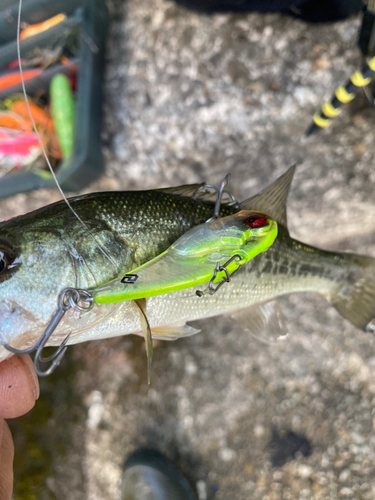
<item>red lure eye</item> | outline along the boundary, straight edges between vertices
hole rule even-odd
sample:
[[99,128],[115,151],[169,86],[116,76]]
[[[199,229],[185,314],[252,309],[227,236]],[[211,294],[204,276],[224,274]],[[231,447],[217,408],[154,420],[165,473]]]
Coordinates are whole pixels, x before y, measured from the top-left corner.
[[252,228],[257,228],[264,227],[266,224],[267,226],[267,221],[265,218],[261,217],[250,217],[244,222]]

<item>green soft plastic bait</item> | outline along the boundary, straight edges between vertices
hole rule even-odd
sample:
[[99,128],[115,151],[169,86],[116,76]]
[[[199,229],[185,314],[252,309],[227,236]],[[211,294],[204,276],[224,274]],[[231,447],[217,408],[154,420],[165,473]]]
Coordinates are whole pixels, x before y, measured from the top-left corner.
[[58,141],[61,148],[63,159],[69,158],[73,154],[74,138],[74,122],[75,108],[74,99],[69,80],[64,74],[58,74],[53,77],[50,86],[50,97],[51,113],[53,120]]
[[[229,275],[236,271],[239,267],[270,247],[277,236],[277,223],[263,213],[251,211],[241,211],[236,214],[199,225],[191,229],[176,241],[168,250],[141,266],[134,269],[124,276],[90,291],[96,303],[111,303],[144,298],[176,291],[208,283],[212,280],[218,262],[222,266],[235,256],[239,256],[226,266]],[[224,271],[219,271],[212,282],[217,283],[222,282],[226,275]]]

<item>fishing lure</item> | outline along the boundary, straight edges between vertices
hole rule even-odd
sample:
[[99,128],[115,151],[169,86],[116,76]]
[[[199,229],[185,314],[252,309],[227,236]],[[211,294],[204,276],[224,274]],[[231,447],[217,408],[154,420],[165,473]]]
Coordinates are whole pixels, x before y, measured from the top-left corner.
[[27,120],[26,120],[21,116],[13,112],[9,111],[0,111],[0,126],[5,128],[23,130],[21,131],[27,132],[31,130],[31,128]]
[[55,127],[56,133],[62,152],[63,158],[67,159],[73,154],[74,138],[74,99],[69,80],[64,74],[58,74],[53,77],[50,87],[51,111]]
[[[208,221],[193,228],[178,239],[168,250],[141,266],[132,270],[121,279],[116,279],[102,286],[88,292],[93,301],[99,304],[134,300],[139,310],[141,324],[145,340],[148,365],[148,382],[150,384],[152,356],[153,351],[151,330],[146,313],[146,298],[151,296],[160,295],[185,289],[210,282],[207,291],[213,295],[225,282],[229,282],[234,273],[244,264],[260,253],[268,249],[273,243],[277,235],[277,223],[265,214],[252,211],[241,211],[236,214],[219,219],[213,218]],[[197,290],[196,294],[200,297],[205,293]],[[214,283],[218,283],[217,288],[212,287]]]
[[230,277],[239,267],[270,247],[277,236],[277,223],[263,213],[250,211],[241,211],[236,214],[219,219],[214,219],[193,228],[178,239],[169,249],[140,267],[134,269],[120,279],[116,279],[89,292],[97,304],[120,302],[127,300],[135,300],[177,291],[203,284],[210,283],[208,292],[212,294],[219,288],[213,288],[214,283],[221,284],[226,281],[230,281]]
[[[26,103],[22,95],[16,95],[13,97],[11,97],[5,100],[4,104],[7,109],[26,120],[30,128],[32,128],[32,124]],[[45,129],[53,129],[52,119],[42,108],[29,99],[29,108],[32,115],[35,123],[37,127],[41,127]]]
[[61,12],[60,14],[54,16],[42,22],[28,26],[22,30],[19,36],[20,40],[25,40],[25,39],[36,35],[51,28],[56,25],[61,23],[66,20],[67,16]]
[[0,175],[4,175],[14,168],[19,168],[30,167],[41,155],[41,149],[36,134],[32,131],[23,131],[15,129],[0,127]]
[[31,112],[34,122],[42,136],[44,145],[48,155],[56,160],[61,160],[61,150],[55,131],[54,125],[51,117],[46,110],[43,109],[35,103],[30,100],[29,99],[28,106],[22,96],[17,95],[12,98],[8,98],[4,103],[9,110],[24,119],[25,123],[29,125],[30,129],[33,129],[33,125],[30,119],[29,110]]
[[22,77],[18,70],[14,70],[6,72],[0,74],[0,91],[13,87],[31,79],[33,79],[39,76],[43,73],[43,69],[39,68],[30,68],[32,69],[27,69],[23,72]]

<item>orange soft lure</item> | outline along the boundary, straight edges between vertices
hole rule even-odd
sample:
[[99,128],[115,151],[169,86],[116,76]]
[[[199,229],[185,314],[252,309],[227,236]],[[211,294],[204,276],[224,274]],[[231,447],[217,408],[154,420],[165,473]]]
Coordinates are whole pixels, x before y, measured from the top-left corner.
[[[21,84],[22,80],[20,72],[17,70],[0,75],[0,90],[4,90],[11,87]],[[34,78],[39,76],[43,73],[43,69],[39,68],[35,68],[31,69],[23,70],[23,80],[26,81]]]
[[21,31],[19,38],[23,40],[47,30],[56,25],[62,22],[66,19],[66,15],[61,13],[43,22],[28,26]]

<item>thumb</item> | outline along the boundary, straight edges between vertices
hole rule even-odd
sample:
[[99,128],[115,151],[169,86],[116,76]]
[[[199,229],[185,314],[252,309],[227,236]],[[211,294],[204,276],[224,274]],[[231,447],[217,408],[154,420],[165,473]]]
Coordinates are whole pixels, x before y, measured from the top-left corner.
[[10,358],[0,363],[0,416],[4,418],[14,418],[28,412],[35,404],[36,399],[39,397],[39,388],[37,376],[35,372],[31,358],[27,355],[15,355]]

